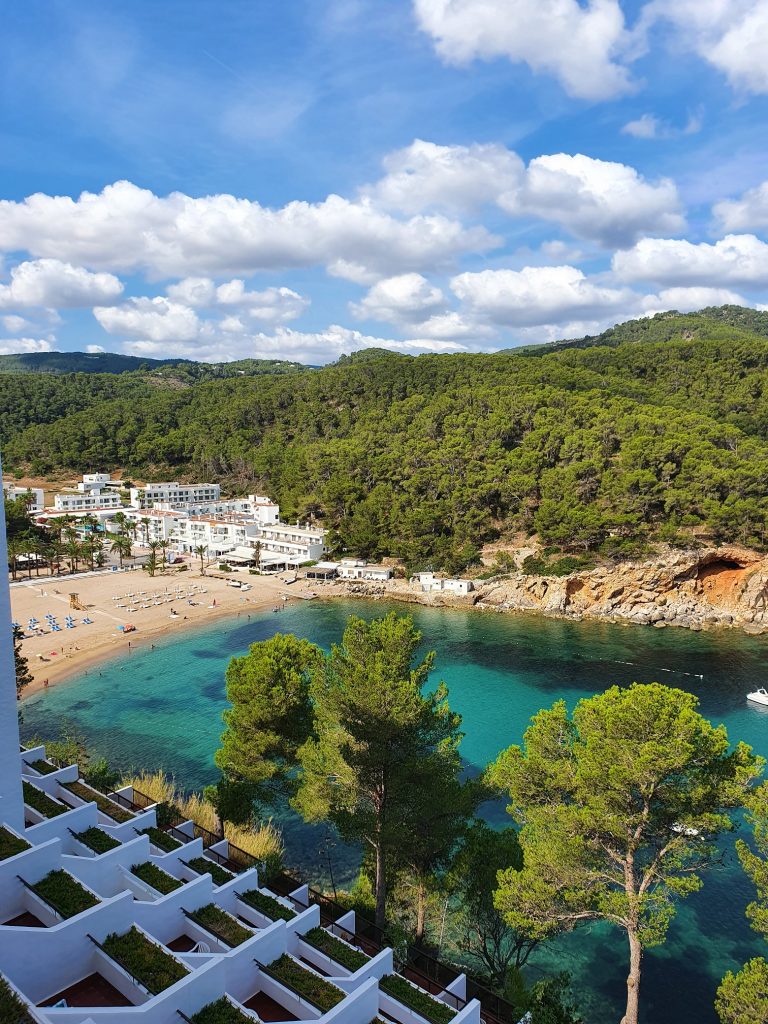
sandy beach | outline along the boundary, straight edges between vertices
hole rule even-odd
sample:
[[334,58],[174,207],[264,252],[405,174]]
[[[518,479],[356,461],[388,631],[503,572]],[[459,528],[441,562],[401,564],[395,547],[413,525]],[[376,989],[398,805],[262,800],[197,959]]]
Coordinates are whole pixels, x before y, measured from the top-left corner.
[[[28,632],[30,618],[38,619],[40,632],[25,639],[21,647],[35,681],[24,691],[26,696],[47,685],[51,686],[123,651],[145,647],[161,637],[207,624],[219,617],[251,614],[282,605],[283,599],[298,600],[316,592],[325,598],[342,592],[341,588],[300,580],[289,585],[285,578],[237,573],[232,576],[251,587],[246,593],[230,585],[221,574],[204,575],[191,569],[183,573],[173,569],[150,578],[144,571],[111,572],[89,576],[65,576],[45,581],[20,581],[11,587],[12,618]],[[70,593],[76,593],[83,608],[73,608],[70,604]],[[53,631],[45,617],[53,615],[62,630]],[[118,628],[127,624],[135,625],[135,631],[124,633]],[[73,616],[74,628],[65,628],[65,618]],[[84,617],[93,620],[90,624],[83,623]]]

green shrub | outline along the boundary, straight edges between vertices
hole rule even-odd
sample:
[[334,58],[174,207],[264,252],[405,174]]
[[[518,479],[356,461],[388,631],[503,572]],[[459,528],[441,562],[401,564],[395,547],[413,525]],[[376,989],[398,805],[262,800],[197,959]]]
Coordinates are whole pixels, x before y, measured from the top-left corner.
[[184,819],[182,812],[172,803],[161,801],[156,805],[156,817],[157,827],[161,829],[174,826]]
[[245,1015],[226,998],[223,997],[204,1007],[190,1018],[191,1024],[253,1024],[253,1018]]
[[120,842],[102,830],[96,827],[91,827],[75,835],[78,840],[90,849],[99,854],[107,852],[120,846]]
[[142,830],[142,834],[149,836],[151,843],[164,852],[171,852],[180,848],[183,844],[172,836],[158,828],[153,827]]
[[188,866],[200,874],[207,873],[211,876],[214,882],[217,886],[221,886],[232,880],[235,876],[230,872],[207,858],[200,856],[187,862]]
[[336,962],[353,972],[357,971],[369,961],[369,957],[358,950],[351,947],[320,927],[315,927],[301,937],[311,945],[323,952]]
[[4,827],[0,825],[0,861],[7,859],[25,850],[30,849],[30,844]]
[[146,937],[135,926],[122,935],[111,933],[103,942],[104,951],[138,980],[153,994],[158,994],[186,976],[189,972],[181,963]]
[[445,1004],[435,999],[427,993],[415,987],[403,977],[396,975],[387,975],[378,982],[380,989],[434,1024],[447,1024],[455,1015],[456,1011]]
[[62,870],[54,870],[32,886],[35,893],[51,906],[64,918],[71,918],[98,904],[99,900],[66,871]]
[[256,889],[243,892],[240,898],[245,902],[272,920],[281,920],[289,921],[297,916],[295,912],[276,899],[261,892]]
[[190,916],[193,920],[232,947],[239,946],[253,936],[253,931],[244,927],[230,915],[212,903],[191,912]]
[[26,804],[47,818],[52,818],[67,812],[70,808],[62,804],[56,802],[46,794],[26,781],[22,782],[24,803]]
[[5,1024],[36,1024],[24,1003],[22,1003],[4,979],[0,975],[0,1020]]
[[177,571],[180,572],[189,571],[189,566],[185,563],[180,564],[182,565],[177,566]]
[[61,783],[62,786],[74,795],[87,802],[92,802],[96,803],[98,810],[118,823],[130,822],[134,817],[133,813],[121,807],[101,793],[78,781],[70,783]]
[[39,759],[29,763],[31,767],[35,769],[40,775],[48,775],[58,770],[56,766],[43,759]]
[[286,954],[284,954],[267,966],[267,970],[274,978],[304,998],[323,1012],[327,1012],[335,1006],[345,998],[345,993],[322,978],[302,966]]
[[218,567],[219,571],[224,572],[228,572],[232,571],[230,566],[228,564],[224,563],[219,563]]
[[151,886],[162,895],[166,895],[176,890],[182,886],[182,882],[159,868],[151,862],[147,861],[132,866],[131,871],[134,875]]

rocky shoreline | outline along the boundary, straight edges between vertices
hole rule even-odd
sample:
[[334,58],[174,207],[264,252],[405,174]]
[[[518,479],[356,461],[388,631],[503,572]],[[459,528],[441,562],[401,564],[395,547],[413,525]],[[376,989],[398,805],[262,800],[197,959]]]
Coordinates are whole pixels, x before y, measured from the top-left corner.
[[768,633],[768,557],[738,546],[707,547],[687,550],[668,549],[652,559],[595,568],[560,577],[512,573],[475,583],[475,590],[465,597],[444,593],[422,593],[402,579],[385,584],[357,583],[347,585],[349,596],[385,598],[441,607],[468,607],[503,612],[524,611],[571,619],[590,619],[651,625],[657,628],[673,626],[697,630],[720,627],[741,629],[750,634]]

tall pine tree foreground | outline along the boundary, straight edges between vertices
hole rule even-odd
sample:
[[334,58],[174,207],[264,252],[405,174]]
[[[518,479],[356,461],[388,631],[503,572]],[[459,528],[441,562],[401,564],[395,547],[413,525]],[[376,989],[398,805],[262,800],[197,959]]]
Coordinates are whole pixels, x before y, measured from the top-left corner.
[[[756,887],[757,899],[747,907],[747,914],[754,929],[768,939],[768,783],[764,783],[751,794],[747,801],[747,819],[754,829],[754,849],[743,840],[737,841],[737,851],[744,869]],[[766,1024],[768,1020],[768,963],[764,957],[752,958],[738,973],[728,972],[717,993],[716,1008],[723,1024]]]
[[743,804],[749,786],[765,763],[743,743],[730,750],[725,727],[715,727],[698,713],[696,696],[655,683],[612,689],[579,703],[570,718],[563,700],[537,714],[525,734],[523,745],[508,748],[490,770],[490,780],[510,795],[510,812],[519,824],[524,867],[500,872],[496,903],[510,925],[534,938],[543,938],[590,921],[605,920],[626,932],[629,960],[626,1008],[621,1024],[638,1024],[642,956],[645,949],[663,943],[678,900],[695,891],[702,885],[700,873],[717,859],[716,837],[734,826],[727,811]]
[[409,618],[392,613],[371,623],[352,616],[347,625],[341,644],[334,646],[312,683],[310,693],[314,711],[314,733],[299,750],[299,787],[293,803],[306,820],[331,820],[345,840],[361,841],[372,853],[375,867],[376,924],[384,928],[387,890],[387,863],[410,863],[417,875],[423,874],[424,864],[440,852],[428,849],[422,833],[410,844],[408,823],[416,820],[428,794],[433,806],[449,797],[454,788],[443,784],[456,778],[460,767],[457,753],[461,720],[448,706],[446,687],[441,683],[433,693],[422,693],[435,658],[433,652],[416,662],[416,651],[422,637]]

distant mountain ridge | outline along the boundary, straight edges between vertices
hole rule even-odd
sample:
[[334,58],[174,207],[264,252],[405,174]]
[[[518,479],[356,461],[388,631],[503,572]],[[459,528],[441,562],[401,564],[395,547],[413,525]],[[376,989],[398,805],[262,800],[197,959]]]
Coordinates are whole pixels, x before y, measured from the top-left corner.
[[171,367],[183,368],[188,371],[195,367],[207,367],[205,376],[223,376],[250,375],[268,372],[292,372],[309,368],[303,364],[292,361],[247,359],[224,363],[201,363],[194,360],[181,358],[157,359],[106,352],[99,353],[54,351],[47,352],[0,355],[0,373],[44,373],[60,375],[74,373],[103,374],[119,374],[144,371],[156,371]]

